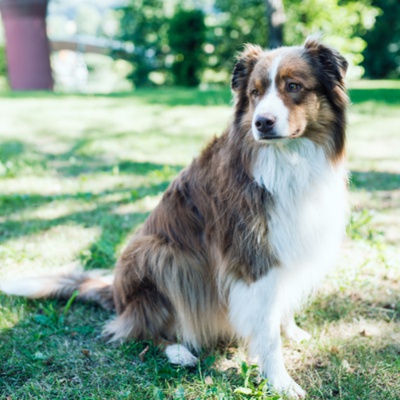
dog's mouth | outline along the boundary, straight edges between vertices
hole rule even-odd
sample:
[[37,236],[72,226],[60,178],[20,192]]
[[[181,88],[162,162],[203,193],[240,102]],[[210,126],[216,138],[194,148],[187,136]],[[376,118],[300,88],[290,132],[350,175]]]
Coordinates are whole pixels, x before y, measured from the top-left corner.
[[271,142],[275,142],[291,140],[298,138],[302,136],[302,134],[298,128],[297,130],[289,135],[264,134],[260,135],[260,131],[257,139],[257,141],[262,142],[267,142],[265,143]]
[[272,136],[273,135],[269,136],[263,136],[258,139],[261,141],[267,141],[274,140],[287,139],[287,137],[285,136],[274,136],[276,135]]

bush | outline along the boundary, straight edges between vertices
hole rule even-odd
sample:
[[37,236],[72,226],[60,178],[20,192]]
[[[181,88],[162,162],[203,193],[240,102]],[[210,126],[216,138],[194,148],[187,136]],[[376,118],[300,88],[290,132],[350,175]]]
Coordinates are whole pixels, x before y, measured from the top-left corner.
[[202,10],[190,10],[178,9],[170,21],[170,29],[168,34],[169,44],[171,50],[175,57],[171,70],[173,75],[174,84],[185,86],[196,86],[200,83],[201,73],[204,67],[204,55],[202,49],[205,40],[206,28],[204,21],[204,16]]
[[363,52],[364,60],[362,65],[365,69],[365,76],[369,78],[400,78],[400,21],[399,17],[400,9],[400,4],[398,0],[374,0],[372,4],[382,10],[381,15],[377,18],[373,29],[366,33],[363,39],[369,44]]
[[1,77],[5,77],[7,74],[7,63],[6,56],[5,47],[0,45],[0,75]]
[[164,14],[163,4],[162,0],[130,0],[127,4],[119,9],[121,13],[120,26],[120,32],[117,39],[134,44],[134,50],[132,54],[121,53],[117,51],[112,54],[116,58],[121,58],[127,60],[132,66],[132,72],[127,78],[133,82],[135,86],[145,86],[153,84],[149,77],[150,73],[157,71],[163,71],[165,68],[165,57],[168,47],[166,41],[166,32],[168,29],[167,19]]

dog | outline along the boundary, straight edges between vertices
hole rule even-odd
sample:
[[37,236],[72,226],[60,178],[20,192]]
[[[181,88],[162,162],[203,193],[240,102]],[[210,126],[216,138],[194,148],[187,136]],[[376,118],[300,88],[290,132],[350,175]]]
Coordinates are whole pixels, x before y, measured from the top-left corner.
[[347,97],[344,81],[348,63],[338,52],[312,36],[301,46],[280,48],[268,51],[253,45],[247,45],[239,55],[232,74],[231,85],[234,97],[234,114],[231,123],[222,135],[213,139],[197,158],[173,180],[158,205],[132,239],[118,260],[112,282],[91,272],[52,275],[4,283],[1,288],[4,292],[31,297],[51,297],[68,298],[78,289],[78,299],[97,302],[107,309],[116,311],[117,317],[105,326],[105,333],[111,340],[150,339],[161,346],[171,363],[189,366],[196,365],[198,350],[215,345],[220,339],[239,338],[247,343],[250,356],[257,358],[260,369],[277,391],[298,398],[305,397],[305,392],[290,376],[285,367],[282,353],[281,332],[289,338],[298,341],[309,338],[309,334],[295,324],[294,313],[332,267],[345,230],[347,210],[347,173],[345,165],[345,140]]

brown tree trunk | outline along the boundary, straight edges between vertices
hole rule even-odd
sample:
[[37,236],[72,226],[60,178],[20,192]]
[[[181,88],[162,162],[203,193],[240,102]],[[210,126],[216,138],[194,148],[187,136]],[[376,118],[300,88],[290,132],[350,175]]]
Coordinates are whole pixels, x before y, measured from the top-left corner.
[[47,0],[0,0],[0,9],[3,21],[6,39],[6,48],[8,72],[10,85],[13,90],[52,90],[53,86],[49,54],[49,44],[46,31],[46,22]]
[[266,9],[269,33],[268,37],[269,47],[274,49],[283,45],[283,26],[286,19],[282,0],[266,0]]

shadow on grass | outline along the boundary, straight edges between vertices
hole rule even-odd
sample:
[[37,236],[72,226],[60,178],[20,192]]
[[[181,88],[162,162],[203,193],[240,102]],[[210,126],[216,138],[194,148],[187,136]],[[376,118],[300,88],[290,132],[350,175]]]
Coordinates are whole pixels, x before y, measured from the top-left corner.
[[312,358],[308,360],[300,367],[299,374],[302,378],[303,387],[307,388],[308,398],[313,399],[374,399],[397,400],[400,387],[400,383],[398,379],[398,360],[400,349],[390,335],[385,334],[374,340],[370,338],[335,338],[335,345],[329,348],[319,349],[315,351]]
[[387,172],[367,171],[351,171],[350,182],[351,188],[356,190],[360,189],[364,189],[370,191],[387,190],[387,191],[400,189],[400,174],[391,173]]
[[[34,219],[12,220],[6,220],[0,224],[0,244],[13,239],[42,232],[63,224],[75,224],[90,227],[97,226],[101,228],[101,236],[91,247],[85,257],[85,264],[92,268],[109,268],[115,264],[115,249],[125,238],[132,231],[147,218],[148,213],[125,213],[121,215],[114,213],[115,208],[122,205],[131,203],[147,196],[157,194],[165,190],[170,181],[165,181],[160,183],[136,188],[129,188],[109,190],[96,194],[89,192],[79,192],[73,195],[42,196],[38,195],[20,195],[0,196],[1,211],[7,215],[12,209],[13,215],[23,210],[45,205],[58,200],[74,199],[97,204],[95,210],[70,213],[61,217],[49,220],[40,218]],[[124,198],[118,201],[102,202],[104,195],[125,194]]]
[[26,151],[26,144],[20,141],[10,140],[5,140],[7,141],[2,141],[0,144],[0,162],[5,163],[11,159],[12,159],[21,155]]
[[[109,317],[108,313],[94,305],[74,303],[61,323],[64,302],[52,300],[39,300],[31,301],[21,298],[0,295],[1,307],[0,315],[8,308],[21,318],[14,326],[0,330],[0,351],[3,361],[0,365],[0,393],[13,398],[23,398],[34,397],[46,399],[61,398],[123,398],[134,399],[183,398],[177,394],[185,392],[193,398],[221,398],[238,399],[245,398],[234,394],[234,388],[243,386],[243,377],[234,367],[221,371],[214,363],[215,359],[232,357],[232,348],[229,355],[220,346],[209,355],[203,354],[198,365],[191,369],[171,367],[158,349],[149,342],[133,341],[121,344],[108,344],[100,337],[101,329]],[[392,338],[383,335],[375,340],[367,337],[355,338],[335,338],[335,347],[318,347],[294,371],[311,398],[330,399],[380,399],[397,400],[398,387],[397,374],[399,347]],[[203,382],[205,377],[209,379],[208,383]],[[269,399],[265,396],[256,398]]]
[[[222,392],[233,396],[233,387],[242,385],[242,379],[235,368],[222,372],[212,367],[215,357],[202,357],[199,366],[190,369],[171,366],[158,348],[148,342],[131,341],[122,344],[108,343],[100,336],[103,327],[110,315],[94,305],[77,303],[72,305],[61,324],[59,317],[63,312],[63,302],[52,300],[39,300],[31,301],[21,298],[0,295],[0,300],[5,309],[11,309],[24,316],[12,327],[0,330],[0,351],[3,361],[0,365],[0,397],[53,399],[66,398],[76,399],[91,398],[124,398],[133,399],[176,398],[176,392],[185,387],[203,398],[209,398]],[[214,382],[211,386],[204,383],[204,376],[212,376]]]
[[327,322],[345,321],[352,322],[361,318],[372,320],[389,321],[400,321],[400,299],[393,293],[382,289],[379,299],[372,300],[367,296],[358,295],[348,296],[338,293],[334,293],[326,295],[320,294],[314,302],[312,308],[307,310],[305,319],[316,325],[322,326]]
[[91,143],[98,139],[95,137],[86,137],[83,139],[76,139],[68,150],[60,154],[44,153],[37,148],[20,141],[6,141],[0,142],[0,176],[13,177],[23,174],[27,170],[29,171],[33,169],[49,170],[60,176],[69,177],[76,177],[83,175],[94,173],[111,173],[137,175],[145,176],[156,173],[161,173],[166,170],[171,177],[177,174],[184,167],[179,165],[170,165],[128,160],[119,160],[112,162],[105,157],[85,154],[85,148],[90,146]]
[[353,104],[357,104],[365,102],[372,101],[386,104],[391,105],[400,105],[400,88],[354,88],[349,90],[350,99]]
[[172,106],[202,106],[225,105],[230,104],[232,97],[228,84],[227,86],[216,89],[209,89],[205,90],[185,88],[176,87],[167,89],[163,88],[145,89],[147,90],[140,89],[135,91],[134,94],[135,98],[140,100],[148,104],[158,104]]
[[[0,222],[0,243],[25,236],[44,232],[61,224],[71,224],[82,225],[86,227],[99,227],[101,231],[101,236],[83,256],[85,264],[89,267],[98,268],[108,268],[115,264],[115,250],[131,231],[144,221],[149,213],[125,213],[121,215],[113,212],[118,206],[130,204],[147,196],[153,196],[165,191],[171,179],[182,168],[178,166],[124,160],[111,164],[100,157],[79,156],[79,150],[85,141],[79,140],[73,145],[72,149],[61,155],[56,156],[35,152],[40,164],[48,165],[56,157],[60,164],[51,167],[54,174],[70,177],[78,177],[86,173],[115,174],[124,174],[140,176],[151,176],[150,183],[146,185],[139,185],[125,183],[123,187],[118,187],[97,193],[85,191],[64,194],[46,195],[23,193],[4,194],[0,196],[0,216],[4,218]],[[90,211],[81,211],[73,212],[58,218],[49,219],[35,218],[22,219],[17,217],[21,212],[39,207],[51,207],[52,202],[74,200],[79,201],[83,204],[96,204],[96,208]],[[14,160],[12,171],[8,171],[10,177],[23,175],[24,169],[17,169],[34,151],[23,143],[15,141],[3,143],[3,160]],[[115,195],[119,196],[119,201],[106,199]],[[62,162],[76,156],[72,164]]]
[[220,87],[205,89],[194,88],[176,87],[142,88],[138,89],[132,92],[119,92],[107,94],[84,94],[76,93],[72,94],[62,93],[36,92],[4,92],[0,93],[0,97],[5,98],[18,100],[22,98],[48,99],[55,98],[93,98],[97,97],[114,98],[123,98],[127,101],[134,100],[149,104],[156,104],[170,106],[200,106],[223,105],[230,104],[232,97],[230,90],[229,83]]

